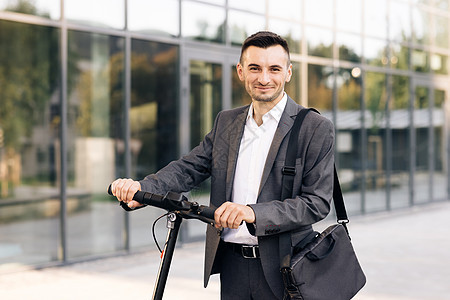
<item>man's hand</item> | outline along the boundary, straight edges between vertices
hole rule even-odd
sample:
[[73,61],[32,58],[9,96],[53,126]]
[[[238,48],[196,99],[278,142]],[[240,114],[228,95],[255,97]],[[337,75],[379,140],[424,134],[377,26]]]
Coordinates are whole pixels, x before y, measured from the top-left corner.
[[141,186],[139,182],[131,179],[116,179],[111,185],[111,190],[114,196],[120,201],[127,203],[128,207],[133,208],[138,207],[143,205],[138,202],[133,200],[133,196],[134,196],[136,192],[141,190]]
[[243,221],[250,223],[255,223],[255,215],[253,209],[249,206],[234,203],[230,202],[224,202],[220,207],[216,209],[215,214],[215,227],[218,228],[222,227],[225,228],[237,229]]

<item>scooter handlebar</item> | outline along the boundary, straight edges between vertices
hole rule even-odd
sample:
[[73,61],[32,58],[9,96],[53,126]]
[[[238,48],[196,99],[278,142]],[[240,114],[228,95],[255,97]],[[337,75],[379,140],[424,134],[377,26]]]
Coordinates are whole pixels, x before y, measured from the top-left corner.
[[[179,210],[180,211],[188,212],[190,216],[196,215],[210,220],[214,220],[214,215],[216,208],[207,206],[199,205],[195,202],[190,202],[184,195],[172,192],[168,192],[165,196],[141,191],[137,191],[133,197],[133,200],[145,205],[148,205],[171,211]],[[130,208],[129,208],[127,204],[121,201],[120,204],[125,210],[130,211],[135,210]],[[109,185],[108,190],[108,194],[113,195],[111,185]]]

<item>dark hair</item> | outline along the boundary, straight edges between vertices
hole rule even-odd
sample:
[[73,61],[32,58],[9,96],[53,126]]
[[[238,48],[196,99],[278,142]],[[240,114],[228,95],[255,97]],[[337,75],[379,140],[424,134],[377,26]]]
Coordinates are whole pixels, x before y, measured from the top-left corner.
[[265,49],[274,46],[279,45],[283,47],[286,52],[288,56],[288,61],[290,61],[290,54],[288,46],[287,41],[277,34],[269,31],[260,31],[251,35],[245,40],[242,46],[241,51],[240,61],[242,64],[242,58],[243,54],[248,47],[252,46],[256,46],[256,47]]

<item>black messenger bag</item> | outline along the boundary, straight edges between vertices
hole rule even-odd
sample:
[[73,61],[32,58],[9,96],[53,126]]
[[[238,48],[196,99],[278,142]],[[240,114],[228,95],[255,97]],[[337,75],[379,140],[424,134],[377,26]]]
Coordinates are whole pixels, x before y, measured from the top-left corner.
[[[280,271],[282,275],[285,288],[284,299],[299,300],[350,300],[366,284],[366,278],[359,263],[350,240],[346,224],[349,222],[346,211],[336,170],[334,168],[334,180],[333,199],[337,217],[337,223],[326,228],[322,233],[314,232],[294,247],[294,253],[291,253],[291,236],[289,231],[279,236],[280,258]],[[311,109],[302,109],[297,116],[291,132],[287,150],[285,166],[283,170],[288,170],[295,166],[298,136],[302,122]],[[292,196],[292,189],[294,176],[293,172],[283,172],[283,183],[282,200]]]

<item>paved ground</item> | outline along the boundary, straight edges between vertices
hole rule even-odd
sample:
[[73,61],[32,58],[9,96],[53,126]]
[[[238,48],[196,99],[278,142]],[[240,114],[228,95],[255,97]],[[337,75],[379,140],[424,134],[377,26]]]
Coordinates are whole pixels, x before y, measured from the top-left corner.
[[[368,279],[367,284],[355,299],[368,300],[404,300],[408,299],[435,300],[450,300],[450,202],[442,202],[399,211],[353,217],[349,226],[355,249]],[[0,274],[0,300],[27,299],[65,300],[78,299],[151,299],[153,286],[159,263],[159,254],[156,250],[148,252],[115,257],[80,263],[62,267],[48,268],[41,270],[24,270],[19,272]],[[204,290],[202,282],[203,254],[203,243],[192,243],[176,249],[164,299],[218,299],[219,284],[217,276],[213,278],[208,288]],[[327,225],[325,221],[319,228]]]

